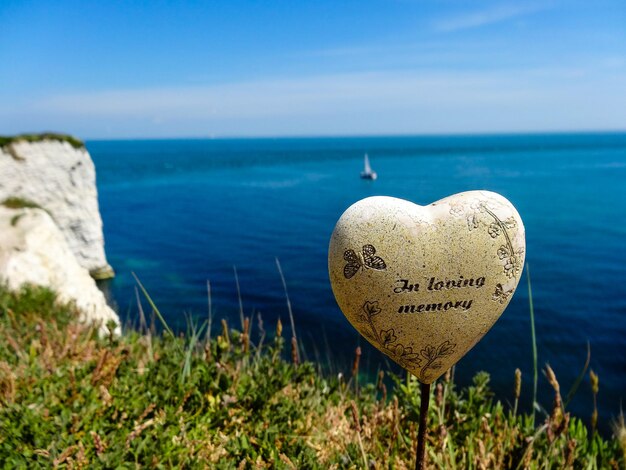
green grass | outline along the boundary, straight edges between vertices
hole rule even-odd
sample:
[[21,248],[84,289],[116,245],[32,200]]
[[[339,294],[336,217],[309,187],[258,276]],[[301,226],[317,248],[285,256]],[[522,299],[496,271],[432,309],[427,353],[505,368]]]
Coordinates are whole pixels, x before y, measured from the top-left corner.
[[64,134],[48,132],[43,133],[23,134],[12,136],[0,136],[0,147],[4,147],[12,143],[21,141],[34,142],[40,142],[46,140],[54,140],[63,142],[67,142],[75,148],[79,149],[84,147],[84,143],[80,140],[72,136]]
[[43,209],[40,205],[28,199],[19,197],[9,197],[0,203],[3,206],[12,209],[32,208],[36,208]]
[[[56,303],[54,293],[42,288],[26,288],[17,294],[0,287],[0,433],[0,460],[6,468],[208,468],[413,468],[414,442],[420,401],[418,381],[395,378],[394,392],[388,395],[384,382],[360,383],[357,395],[355,381],[321,375],[311,362],[291,363],[283,337],[266,338],[262,348],[252,342],[248,331],[234,331],[224,324],[220,335],[210,340],[201,326],[190,326],[186,336],[129,330],[120,337],[98,338],[94,329],[77,323],[74,308]],[[489,387],[489,375],[479,372],[470,387],[459,389],[449,373],[433,386],[427,445],[428,468],[466,469],[493,468],[561,469],[566,468],[624,468],[625,432],[622,423],[618,430],[622,439],[608,439],[589,431],[581,419],[568,415],[559,405],[535,427],[530,414],[516,414],[502,403],[514,397],[494,397]]]
[[[10,209],[14,209],[35,208],[44,210],[50,217],[54,219],[52,215],[47,209],[32,201],[26,198],[18,197],[13,196],[5,199],[4,201],[0,202],[0,206],[3,206]],[[25,213],[18,213],[12,217],[10,222],[12,226],[16,226],[24,214]]]

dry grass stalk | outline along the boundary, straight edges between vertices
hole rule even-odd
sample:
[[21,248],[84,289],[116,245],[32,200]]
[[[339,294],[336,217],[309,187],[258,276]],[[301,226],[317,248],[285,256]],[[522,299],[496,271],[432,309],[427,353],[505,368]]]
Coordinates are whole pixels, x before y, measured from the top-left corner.
[[387,398],[387,388],[385,384],[384,383],[384,371],[380,370],[382,371],[379,371],[378,378],[377,389],[381,392],[382,396],[381,400],[383,405],[386,404]]
[[297,342],[295,335],[291,337],[291,355],[292,363],[297,366],[299,363],[299,358]]
[[360,359],[362,352],[360,346],[355,349],[355,356],[353,361],[352,370],[352,377],[358,376]]
[[361,434],[362,429],[360,423],[358,411],[357,407],[354,401],[352,399],[350,402],[350,407],[354,424],[355,424],[355,427],[357,438],[363,461],[364,468],[368,468],[367,462],[367,458],[362,441]]
[[599,378],[597,374],[592,370],[590,370],[590,380],[593,396],[593,411],[591,419],[591,426],[592,432],[596,432],[598,416],[597,401],[597,395],[599,391]]
[[276,330],[276,337],[278,338],[282,337],[282,333],[283,329],[281,319],[280,321],[280,317],[277,321]]
[[569,439],[567,443],[567,447],[565,450],[565,467],[568,468],[572,468],[573,463],[575,456],[575,451],[577,444],[576,440],[574,439]]
[[99,386],[100,399],[105,406],[109,406],[113,403],[113,399],[108,389],[108,388],[103,385]]
[[143,421],[156,407],[156,405],[155,403],[151,403],[142,413],[139,417],[136,422],[139,423]]
[[15,384],[15,375],[12,370],[9,364],[4,361],[0,361],[0,404],[4,403],[6,404],[12,402],[15,396],[16,387]]
[[621,412],[617,420],[612,423],[612,427],[614,435],[618,442],[620,446],[622,453],[622,457],[626,462],[626,424],[623,412]]
[[259,354],[262,349],[262,347],[266,334],[264,327],[264,324],[262,318],[261,312],[257,312],[257,324],[259,331],[259,341],[258,348]]
[[242,336],[241,334],[241,339],[243,351],[246,355],[249,351],[249,336],[250,320],[247,316],[244,320],[243,329]]
[[358,377],[360,360],[362,352],[360,346],[355,349],[355,356],[353,361],[352,370],[352,375],[351,379],[355,380],[355,392],[358,397],[359,389],[359,382]]
[[94,375],[92,375],[92,384],[95,385],[100,383],[108,387],[113,380],[121,363],[128,357],[129,351],[124,345],[120,345],[114,350],[105,349],[100,351],[100,358],[104,359],[99,361],[100,368],[97,367],[94,371]]
[[107,447],[100,436],[94,431],[90,431],[90,434],[94,442],[94,446],[96,453],[97,456],[101,456],[105,452]]
[[64,463],[69,460],[71,460],[70,457],[75,453],[77,449],[77,445],[72,445],[68,447],[53,461],[53,467],[55,468],[59,467],[62,463]]
[[285,279],[279,259],[275,258],[276,263],[280,276],[284,290],[285,294],[290,321],[292,332],[291,348],[292,362],[297,365],[300,361],[299,360],[299,355],[297,339],[294,317]]
[[212,322],[213,317],[212,310],[212,302],[211,289],[211,285],[209,280],[206,281],[207,293],[208,318],[206,338],[209,343],[211,338]]
[[154,424],[154,419],[152,418],[142,423],[137,425],[136,425],[132,432],[128,436],[126,440],[125,447],[128,450],[130,447],[131,442],[135,439],[140,435],[142,431]]
[[514,393],[515,400],[514,403],[514,407],[513,416],[517,415],[517,411],[519,400],[521,393],[521,388],[522,374],[520,369],[516,368],[515,372]]
[[222,338],[225,342],[229,350],[230,348],[230,341],[228,325],[226,320],[222,318],[221,322],[222,330]]
[[560,391],[560,387],[558,381],[554,372],[549,365],[546,365],[545,374],[550,384],[553,388],[555,392],[555,396],[553,404],[553,408],[551,413],[548,417],[546,422],[547,428],[547,436],[550,443],[554,442],[555,440],[567,430],[569,424],[570,414],[564,412]]
[[106,388],[111,384],[119,366],[126,356],[127,352],[121,345],[114,351],[107,349],[100,350],[99,355],[98,362],[93,372],[91,381],[92,385],[103,384]]
[[443,404],[443,386],[441,382],[438,382],[435,388],[435,403],[438,408],[440,408]]

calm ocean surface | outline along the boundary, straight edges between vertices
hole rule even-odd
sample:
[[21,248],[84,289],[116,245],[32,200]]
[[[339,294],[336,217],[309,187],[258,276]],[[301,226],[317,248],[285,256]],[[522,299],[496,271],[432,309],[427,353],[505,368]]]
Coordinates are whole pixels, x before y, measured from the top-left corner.
[[[531,271],[540,365],[550,362],[566,394],[585,362],[587,341],[591,346],[591,366],[600,376],[600,420],[606,427],[626,394],[626,134],[501,136],[200,140],[89,141],[86,146],[95,160],[107,255],[118,276],[107,284],[122,317],[136,322],[137,311],[131,272],[137,273],[172,327],[184,330],[186,314],[204,320],[207,314],[206,280],[211,280],[215,323],[226,317],[234,327],[239,324],[238,301],[232,266],[237,266],[245,315],[255,316],[253,339],[258,332],[256,317],[261,312],[265,328],[272,332],[279,316],[289,334],[286,301],[274,257],[280,258],[294,311],[297,333],[304,340],[307,358],[324,362],[332,355],[333,370],[348,372],[356,345],[366,346],[336,306],[327,276],[327,247],[333,227],[344,210],[358,199],[379,194],[407,199],[423,205],[460,191],[485,189],[501,193],[516,206],[526,226],[527,258]],[[519,367],[523,373],[523,401],[528,409],[532,391],[532,355],[526,274],[509,307],[490,332],[457,366],[457,379],[465,385],[478,370],[487,370],[500,398],[512,397],[514,368]],[[570,406],[576,412],[587,419],[593,408],[588,376]],[[378,366],[388,367],[383,355],[365,346],[363,363],[375,372]],[[365,151],[380,177],[375,183],[359,179]],[[552,407],[549,383],[540,374],[539,393],[542,406]]]

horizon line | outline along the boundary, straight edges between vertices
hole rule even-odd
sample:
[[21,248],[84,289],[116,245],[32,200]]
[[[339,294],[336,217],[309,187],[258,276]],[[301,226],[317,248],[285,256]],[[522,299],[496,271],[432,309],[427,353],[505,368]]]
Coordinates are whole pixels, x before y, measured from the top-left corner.
[[[395,134],[391,133],[343,134],[291,134],[257,135],[244,134],[240,135],[202,135],[149,137],[107,137],[87,138],[77,137],[84,142],[93,141],[110,141],[115,140],[124,141],[165,140],[253,140],[292,139],[339,139],[362,138],[387,138],[420,137],[479,137],[518,136],[565,135],[582,134],[586,135],[599,134],[626,134],[626,127],[615,129],[591,129],[569,130],[536,130],[481,132],[459,132],[401,133]],[[35,132],[25,132],[22,134],[27,134]],[[51,131],[43,131],[40,133],[46,133]],[[69,134],[75,137],[77,135]]]

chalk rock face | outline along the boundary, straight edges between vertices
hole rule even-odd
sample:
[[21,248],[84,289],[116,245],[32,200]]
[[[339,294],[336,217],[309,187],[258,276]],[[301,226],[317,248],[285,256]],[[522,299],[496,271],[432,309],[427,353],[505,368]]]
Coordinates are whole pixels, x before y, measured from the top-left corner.
[[329,250],[329,275],[335,297],[342,311],[355,328],[373,345],[416,376],[422,383],[431,383],[453,365],[483,337],[500,316],[510,301],[520,279],[525,255],[525,233],[521,218],[511,203],[498,194],[485,191],[472,191],[451,196],[427,206],[420,206],[404,200],[388,197],[374,197],[363,199],[347,209],[338,222],[332,235]]
[[25,283],[49,287],[55,291],[61,301],[73,302],[80,311],[82,321],[100,323],[100,333],[107,333],[106,323],[111,320],[115,322],[119,333],[119,319],[115,312],[107,305],[105,298],[86,269],[78,264],[63,235],[51,218],[43,209],[9,209],[0,206],[0,282],[6,282],[9,288],[15,290]]
[[113,277],[113,271],[105,258],[102,222],[98,205],[95,175],[95,167],[87,151],[83,148],[77,149],[68,143],[54,140],[46,140],[39,142],[14,142],[4,148],[0,147],[0,202],[12,197],[22,198],[34,202],[48,211],[59,228],[80,265],[87,269],[93,276],[99,279]]

